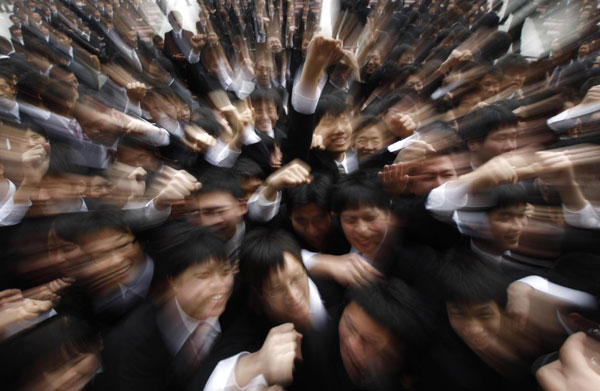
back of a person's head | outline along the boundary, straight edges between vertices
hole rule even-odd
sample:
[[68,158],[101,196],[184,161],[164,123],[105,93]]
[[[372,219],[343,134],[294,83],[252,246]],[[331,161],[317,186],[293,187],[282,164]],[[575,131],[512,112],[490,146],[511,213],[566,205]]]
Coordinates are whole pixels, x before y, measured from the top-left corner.
[[276,230],[261,228],[254,230],[247,234],[240,249],[239,256],[239,268],[242,279],[247,286],[257,292],[261,292],[264,285],[273,272],[283,269],[285,265],[284,253],[290,254],[299,262],[303,265],[299,245],[288,232],[281,230]]
[[418,292],[399,279],[393,278],[376,284],[369,285],[351,291],[349,295],[350,301],[358,304],[365,313],[384,327],[391,331],[394,336],[408,348],[408,353],[415,353],[415,349],[427,342],[429,333],[432,329],[430,310],[423,300]]
[[482,303],[493,301],[502,305],[506,300],[506,291],[509,281],[500,268],[495,265],[487,263],[479,258],[473,253],[466,249],[451,249],[446,254],[442,260],[437,275],[438,282],[440,285],[442,294],[445,302],[449,302],[463,304],[473,304]]
[[285,193],[285,203],[287,210],[290,214],[296,209],[303,206],[311,204],[315,204],[328,211],[330,208],[331,193],[333,189],[333,180],[331,176],[326,173],[315,173],[310,183],[297,186],[288,189]]
[[336,185],[332,194],[331,204],[334,212],[339,214],[345,210],[356,210],[363,206],[374,207],[384,210],[390,210],[390,200],[383,190],[381,182],[374,171],[361,170],[354,173],[342,177]]
[[459,132],[460,136],[466,141],[473,140],[483,141],[491,133],[505,127],[515,126],[517,123],[517,117],[505,106],[498,104],[493,104],[481,108],[471,112],[458,120]]
[[234,198],[239,199],[243,198],[244,194],[239,181],[230,170],[222,168],[213,167],[206,170],[199,175],[198,179],[202,185],[202,187],[195,194],[199,195],[211,193],[222,192],[230,194]]
[[256,178],[265,179],[265,173],[258,163],[251,159],[246,157],[240,157],[236,162],[233,167],[233,172],[235,177],[239,180],[250,178]]
[[493,188],[485,190],[481,193],[486,197],[489,211],[515,206],[521,206],[527,204],[527,192],[525,188],[522,184],[518,183],[519,184],[502,184]]

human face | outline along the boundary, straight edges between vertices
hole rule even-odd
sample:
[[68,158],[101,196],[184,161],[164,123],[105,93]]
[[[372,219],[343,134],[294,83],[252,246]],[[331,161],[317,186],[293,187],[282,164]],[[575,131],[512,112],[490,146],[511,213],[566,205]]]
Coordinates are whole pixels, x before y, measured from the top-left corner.
[[493,301],[482,303],[460,303],[448,302],[446,305],[448,317],[451,325],[456,334],[474,351],[480,351],[486,349],[499,332],[501,327],[501,313],[497,304]]
[[327,140],[326,145],[326,150],[331,153],[338,154],[346,152],[349,148],[352,142],[351,136],[352,128],[349,115],[344,113],[344,114],[337,116],[326,114],[320,121],[317,127],[323,134],[328,135],[324,138]]
[[194,319],[203,320],[213,317],[218,317],[224,312],[226,305],[232,291],[234,278],[233,267],[229,264],[228,260],[218,260],[212,259],[207,262],[195,264],[189,267],[170,281],[170,285],[179,304],[184,312]]
[[357,134],[354,146],[358,156],[358,159],[361,160],[373,154],[380,149],[384,148],[384,143],[383,138],[382,131],[379,126],[375,125],[366,128],[362,130]]
[[312,322],[310,314],[308,277],[305,270],[302,265],[301,261],[297,259],[289,253],[285,252],[283,253],[284,262],[283,267],[273,271],[266,281],[260,294],[261,301],[267,315],[270,319],[283,323],[292,322],[297,327],[303,329],[309,328]]
[[526,226],[528,221],[526,214],[526,204],[517,205],[500,208],[491,211],[488,215],[488,224],[493,244],[502,251],[507,250],[513,250],[518,247],[521,234]]
[[277,107],[274,101],[268,100],[261,100],[253,104],[254,113],[255,121],[255,127],[262,132],[267,132],[275,127],[277,123],[278,119]]
[[273,71],[272,66],[268,61],[259,61],[257,64],[256,73],[255,71],[256,76],[256,80],[259,85],[264,87],[269,86],[271,82],[272,72]]
[[350,209],[342,211],[340,217],[342,228],[347,239],[353,247],[354,247],[361,253],[372,258],[374,257],[385,236],[390,219],[390,212],[374,206],[361,205],[358,209]]
[[397,62],[397,65],[401,67],[405,65],[412,64],[414,63],[414,52],[410,51],[408,51],[403,53],[400,57]]
[[340,353],[344,367],[352,382],[358,385],[367,383],[372,380],[380,379],[382,375],[387,374],[396,369],[401,362],[401,345],[388,329],[373,319],[355,302],[351,302],[345,309],[339,323],[339,335]]
[[475,141],[469,142],[469,148],[475,153],[476,163],[481,164],[498,155],[516,150],[517,146],[517,140],[518,132],[515,127],[505,127],[493,132],[489,133],[483,142],[479,141]]
[[406,83],[407,87],[408,87],[414,90],[415,92],[420,93],[423,88],[423,84],[420,78],[416,75],[410,75],[407,79]]
[[416,195],[422,195],[427,193],[433,189],[451,180],[455,180],[457,176],[453,163],[449,156],[445,155],[427,159],[422,165],[415,169],[414,174],[410,176],[409,188],[410,192]]
[[194,211],[192,218],[192,223],[207,227],[212,231],[219,235],[222,239],[227,241],[232,238],[236,231],[237,225],[241,223],[244,215],[246,212],[246,207],[237,199],[231,194],[224,191],[216,191],[197,195],[190,203]]
[[484,94],[485,99],[492,97],[498,94],[500,90],[500,83],[497,77],[489,74],[484,76],[480,83],[480,86]]
[[282,50],[282,46],[280,41],[279,38],[275,37],[271,37],[268,41],[268,46],[274,54],[275,53],[280,53]]
[[331,226],[331,217],[330,213],[315,203],[310,203],[312,204],[303,205],[296,208],[290,213],[290,217],[294,231],[305,241],[317,250],[321,250],[324,246],[325,241],[328,236]]
[[367,61],[365,65],[365,70],[367,74],[372,74],[381,64],[381,57],[379,53],[380,52],[374,51],[367,57]]
[[143,251],[131,233],[118,231],[113,229],[106,229],[87,236],[79,243],[84,255],[85,261],[77,265],[71,265],[72,276],[83,284],[91,291],[100,295],[105,295],[118,289],[118,284],[124,284],[131,281],[134,276],[136,267],[142,264],[144,257]]
[[1,98],[5,98],[11,100],[14,98],[14,89],[11,83],[5,79],[4,78],[0,78],[0,96]]

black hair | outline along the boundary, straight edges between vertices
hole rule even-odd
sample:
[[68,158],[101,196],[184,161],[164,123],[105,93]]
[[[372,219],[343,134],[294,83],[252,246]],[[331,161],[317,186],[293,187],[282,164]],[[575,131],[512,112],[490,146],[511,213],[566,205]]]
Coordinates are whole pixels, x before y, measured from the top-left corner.
[[313,203],[328,211],[330,210],[330,205],[331,193],[333,189],[333,179],[328,173],[314,173],[311,182],[287,189],[285,193],[285,203],[288,213],[290,214],[297,208]]
[[259,228],[247,234],[239,252],[239,266],[240,274],[245,284],[257,292],[261,292],[265,284],[272,272],[282,269],[285,265],[284,252],[288,253],[295,257],[304,269],[304,264],[302,263],[301,250],[298,244],[288,232],[281,230],[272,230],[264,228]]
[[49,167],[46,176],[63,176],[68,174],[85,176],[88,175],[88,168],[79,163],[85,162],[83,156],[79,151],[72,149],[70,144],[51,141],[52,149],[50,155]]
[[160,242],[164,244],[157,255],[165,268],[165,276],[173,278],[179,275],[190,267],[194,265],[207,263],[211,260],[224,263],[230,263],[229,258],[223,241],[215,234],[201,227],[192,227],[186,224],[175,228],[163,229]]
[[507,73],[522,72],[528,69],[530,63],[522,55],[514,53],[505,56],[498,60],[496,65],[503,70],[503,72]]
[[316,109],[315,118],[315,123],[319,124],[319,122],[326,114],[335,116],[339,116],[346,112],[348,108],[345,102],[343,94],[337,92],[321,96]]
[[279,110],[282,104],[280,95],[272,88],[256,88],[250,95],[250,99],[253,105],[257,102],[266,101],[270,101],[274,102]]
[[506,32],[497,31],[493,35],[489,41],[480,49],[480,54],[479,58],[480,62],[485,63],[491,63],[495,60],[506,54],[512,42],[512,38],[510,34]]
[[413,46],[405,43],[403,44],[397,45],[392,51],[389,57],[388,58],[389,61],[395,62],[399,60],[402,55],[406,52],[410,52],[410,51],[414,52],[414,50]]
[[53,226],[54,231],[59,238],[66,241],[74,243],[79,243],[85,239],[89,239],[90,235],[106,230],[110,230],[125,233],[131,233],[130,228],[124,221],[122,217],[121,212],[113,208],[106,208],[101,211],[81,212],[61,215],[54,221]]
[[47,134],[45,130],[40,126],[34,122],[32,121],[24,121],[20,124],[20,128],[24,130],[24,131],[29,130],[30,130],[35,133],[42,136],[47,140],[49,139]]
[[194,194],[202,194],[218,192],[223,192],[231,194],[234,198],[239,199],[244,198],[244,193],[240,185],[239,181],[230,170],[222,168],[213,167],[213,168],[208,169],[201,174],[198,179],[203,186]]
[[383,121],[379,118],[373,115],[366,114],[368,115],[366,115],[361,116],[361,117],[357,124],[354,128],[353,132],[355,135],[357,134],[364,129],[379,125],[380,125],[385,128],[385,125]]
[[260,166],[260,165],[253,160],[247,157],[240,157],[236,162],[233,168],[234,175],[240,180],[248,178],[257,177],[255,178],[265,179],[266,176],[264,170]]
[[350,292],[350,300],[360,306],[363,311],[380,324],[390,330],[397,339],[411,350],[417,348],[427,341],[429,333],[432,329],[432,318],[427,306],[418,293],[399,279],[393,278],[383,282],[366,286]]
[[466,303],[483,303],[491,300],[496,301],[499,305],[503,305],[506,301],[506,290],[510,281],[499,267],[491,263],[487,263],[479,258],[472,252],[468,250],[455,248],[448,251],[442,260],[438,269],[437,276],[445,302]]
[[378,177],[374,171],[361,170],[343,177],[336,185],[332,195],[331,203],[333,211],[338,214],[346,210],[352,210],[357,209],[361,206],[371,206],[386,210],[390,210],[390,200],[383,190],[382,185]]
[[483,141],[491,133],[504,127],[515,126],[518,121],[516,116],[505,106],[498,104],[493,104],[476,110],[469,113],[458,120],[459,130],[459,134],[465,141],[474,140]]
[[10,41],[4,37],[0,36],[0,54],[4,55],[8,55],[13,49],[12,45]]
[[192,122],[199,126],[209,134],[214,137],[219,137],[223,130],[221,124],[217,120],[213,112],[208,108],[200,106],[191,111],[190,116]]
[[396,93],[390,95],[381,101],[378,105],[374,106],[372,110],[367,108],[367,113],[373,115],[384,114],[391,108],[397,104],[402,103],[407,109],[411,107],[415,104],[414,100],[409,96],[411,95],[396,92]]
[[502,184],[483,192],[487,198],[490,211],[495,209],[504,208],[512,206],[518,206],[526,204],[527,200],[527,193],[525,187],[521,184]]

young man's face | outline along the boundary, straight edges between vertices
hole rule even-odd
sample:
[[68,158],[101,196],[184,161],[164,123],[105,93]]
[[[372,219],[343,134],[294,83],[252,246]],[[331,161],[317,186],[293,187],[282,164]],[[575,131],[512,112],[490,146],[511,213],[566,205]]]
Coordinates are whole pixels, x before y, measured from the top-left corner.
[[317,127],[322,129],[322,133],[329,136],[325,137],[326,143],[326,150],[331,153],[337,154],[346,152],[350,148],[352,141],[351,137],[352,129],[349,115],[345,113],[344,114],[336,116],[335,115],[327,114],[321,119]]
[[267,87],[270,85],[272,76],[273,69],[272,62],[264,60],[259,60],[256,65],[255,73],[256,77],[257,84],[263,87]]
[[417,167],[410,177],[411,178],[408,187],[410,192],[416,195],[421,195],[426,194],[433,189],[451,180],[455,180],[457,176],[454,165],[450,157],[446,155],[442,155],[427,159],[421,166]]
[[277,123],[279,116],[278,118],[277,106],[275,102],[271,100],[262,100],[253,102],[253,106],[255,119],[255,126],[258,130],[263,132],[267,132],[275,127]]
[[448,302],[446,305],[448,317],[451,325],[453,329],[456,333],[469,347],[475,351],[483,350],[487,348],[494,337],[499,333],[501,326],[501,314],[500,309],[494,300],[482,303],[462,303]]
[[11,100],[13,100],[15,91],[14,88],[10,82],[4,78],[0,78],[0,96],[1,98],[5,98]]
[[479,164],[483,164],[490,159],[501,154],[516,150],[517,146],[517,138],[518,132],[515,126],[506,127],[489,133],[483,141],[472,141],[468,142],[469,148],[474,155]]
[[488,213],[488,224],[491,235],[491,239],[496,247],[502,250],[513,250],[518,247],[521,234],[526,226],[528,221],[526,214],[526,204],[517,205],[494,209]]
[[193,210],[197,212],[192,222],[202,226],[207,227],[212,231],[219,235],[222,239],[226,241],[232,238],[236,231],[237,225],[241,223],[246,212],[246,207],[230,193],[223,191],[217,191],[199,194],[191,201]]
[[73,277],[95,293],[102,295],[118,290],[118,285],[130,282],[134,275],[135,268],[143,262],[144,254],[139,244],[135,241],[135,237],[131,233],[119,231],[112,229],[106,229],[86,236],[79,243],[81,250],[88,261],[73,268]]
[[342,228],[347,239],[353,247],[354,247],[361,253],[367,256],[373,257],[384,239],[390,220],[390,212],[374,206],[361,205],[358,209],[349,209],[342,211],[340,217]]
[[345,370],[353,383],[359,385],[378,379],[394,370],[398,370],[398,366],[401,362],[401,345],[388,329],[373,319],[355,302],[351,302],[345,309],[339,323],[339,335],[340,353]]
[[385,147],[384,143],[384,139],[382,130],[379,125],[374,125],[362,130],[357,134],[354,146],[359,160],[363,159],[373,154],[377,151]]
[[261,302],[266,313],[269,318],[278,322],[292,322],[298,327],[304,329],[308,328],[311,324],[308,277],[302,263],[292,255],[286,252],[283,254],[284,260],[284,265],[282,268],[272,272],[264,285],[260,294]]
[[228,260],[218,260],[212,259],[206,262],[195,264],[189,267],[177,276],[170,280],[170,285],[179,304],[184,312],[193,318],[199,320],[203,320],[213,317],[219,317],[224,311],[227,303],[232,291],[234,279],[233,269]]
[[290,214],[290,218],[294,231],[306,242],[316,249],[322,249],[331,229],[331,216],[328,211],[315,203],[304,205],[295,208]]
[[479,83],[485,99],[492,97],[498,94],[500,90],[500,82],[499,78],[494,75],[487,74],[483,78]]

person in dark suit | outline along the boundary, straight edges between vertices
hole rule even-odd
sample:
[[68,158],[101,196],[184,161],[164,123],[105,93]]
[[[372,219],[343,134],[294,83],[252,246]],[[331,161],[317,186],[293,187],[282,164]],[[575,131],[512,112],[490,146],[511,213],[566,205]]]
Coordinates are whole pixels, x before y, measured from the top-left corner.
[[233,264],[229,261],[222,242],[214,235],[198,228],[187,231],[190,227],[181,227],[176,236],[165,230],[165,236],[172,239],[158,256],[163,261],[162,265],[166,275],[166,285],[162,300],[147,301],[140,307],[106,339],[104,354],[105,372],[102,380],[106,389],[117,390],[176,390],[183,389],[190,375],[199,368],[209,355],[222,330],[219,318],[224,312],[233,288]]
[[171,11],[168,16],[168,19],[173,29],[165,33],[164,42],[163,53],[173,64],[179,77],[183,79],[186,73],[188,60],[189,56],[192,51],[190,40],[193,35],[192,31],[184,30],[182,26],[182,21],[181,14],[177,11]]
[[[328,323],[330,311],[335,311],[339,302],[328,295],[328,286],[323,282],[310,279],[301,260],[300,247],[286,231],[258,229],[250,233],[240,251],[240,275],[249,299],[246,313],[240,316],[215,349],[213,364],[197,374],[189,389],[219,390],[234,386],[287,384],[292,381],[292,368],[299,355],[297,351],[325,329]],[[300,363],[296,363],[295,374],[300,371]]]

